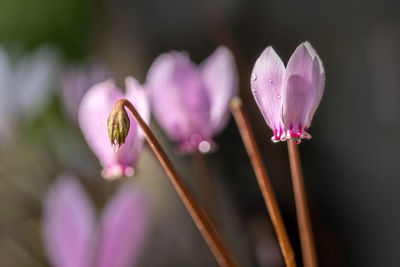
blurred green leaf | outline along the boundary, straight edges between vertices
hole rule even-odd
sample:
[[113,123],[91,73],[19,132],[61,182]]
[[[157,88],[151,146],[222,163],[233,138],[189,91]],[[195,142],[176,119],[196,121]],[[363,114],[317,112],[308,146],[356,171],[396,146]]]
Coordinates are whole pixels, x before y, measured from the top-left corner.
[[25,0],[2,0],[0,3],[0,42],[7,42],[21,44],[29,48],[45,42],[50,42],[58,45],[64,50],[67,56],[75,58],[81,58],[84,54],[87,40],[90,17],[92,13],[90,9],[88,1],[76,0],[37,0],[33,1]]

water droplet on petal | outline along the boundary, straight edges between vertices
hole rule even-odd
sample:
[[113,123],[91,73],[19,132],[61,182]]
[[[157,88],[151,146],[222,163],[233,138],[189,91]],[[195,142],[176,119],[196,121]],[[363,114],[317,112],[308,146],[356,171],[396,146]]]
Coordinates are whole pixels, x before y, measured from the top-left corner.
[[251,89],[253,93],[256,93],[258,91],[254,88]]
[[257,80],[257,76],[256,73],[253,72],[251,75],[251,79],[252,81],[256,81]]
[[276,96],[280,99],[281,99],[281,95]]
[[273,83],[272,79],[269,79],[268,81],[269,83]]

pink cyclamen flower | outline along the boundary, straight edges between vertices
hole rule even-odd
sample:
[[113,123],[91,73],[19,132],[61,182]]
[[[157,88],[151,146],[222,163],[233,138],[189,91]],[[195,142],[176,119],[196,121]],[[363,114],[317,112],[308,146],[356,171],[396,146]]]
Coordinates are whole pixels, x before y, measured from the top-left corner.
[[309,42],[304,42],[298,46],[288,62],[286,69],[282,61],[271,46],[268,46],[262,53],[255,63],[251,77],[251,88],[256,101],[268,125],[273,131],[272,141],[277,142],[292,138],[298,144],[302,138],[310,139],[311,135],[307,131],[311,123],[312,118],[321,100],[323,94],[325,82],[325,71],[321,60],[315,50]]
[[114,179],[123,176],[132,176],[134,173],[134,167],[137,161],[143,145],[144,135],[132,115],[128,112],[130,120],[130,129],[125,141],[125,145],[121,146],[118,150],[111,146],[107,128],[107,119],[116,102],[123,97],[127,98],[136,108],[146,123],[150,122],[150,109],[147,96],[144,88],[132,77],[128,77],[125,82],[126,84],[126,93],[125,95],[116,87],[114,83],[110,80],[96,84],[86,93],[81,102],[79,110],[79,122],[81,129],[88,144],[99,159],[104,168],[102,172],[103,177],[109,179]]
[[107,72],[104,66],[97,64],[92,64],[85,66],[69,66],[62,71],[60,79],[62,102],[63,102],[66,114],[71,121],[77,122],[78,116],[78,111],[80,103],[83,97],[88,90],[94,85],[99,82],[106,80],[107,76]]
[[70,175],[62,175],[51,187],[44,201],[42,228],[42,233],[45,251],[52,266],[57,267],[104,267],[108,266],[119,267],[125,267],[136,266],[145,244],[147,232],[149,215],[148,203],[142,191],[127,185],[121,187],[108,203],[103,211],[100,221],[97,222],[94,208],[88,198],[77,179]]
[[178,142],[178,150],[183,153],[196,151],[207,152],[211,150],[213,143],[212,138],[224,129],[229,119],[229,100],[238,92],[238,77],[233,54],[225,47],[220,47],[198,67],[194,64],[185,53],[173,52],[162,54],[153,63],[147,75],[147,85],[150,89],[154,115],[161,126],[172,140]]

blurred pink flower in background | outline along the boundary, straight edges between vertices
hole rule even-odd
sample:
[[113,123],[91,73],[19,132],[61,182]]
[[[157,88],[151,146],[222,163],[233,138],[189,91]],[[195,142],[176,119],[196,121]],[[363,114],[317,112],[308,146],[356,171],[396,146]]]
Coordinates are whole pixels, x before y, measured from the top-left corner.
[[65,174],[61,176],[51,187],[44,201],[42,232],[45,250],[51,265],[55,267],[86,267],[90,266],[103,267],[123,267],[136,266],[138,262],[145,243],[148,230],[149,210],[148,203],[143,192],[138,189],[128,185],[122,186],[107,204],[102,213],[100,223],[96,221],[95,211],[92,205],[77,179],[73,176]]
[[146,86],[150,87],[152,106],[156,119],[172,140],[178,142],[178,150],[183,153],[196,151],[209,152],[213,145],[213,137],[224,129],[229,119],[229,103],[232,96],[236,95],[238,90],[238,76],[233,54],[225,47],[220,47],[198,67],[194,64],[185,53],[173,52],[162,54],[153,63],[148,73]]
[[251,77],[251,88],[256,101],[268,125],[273,131],[272,141],[283,141],[289,138],[293,138],[298,144],[302,138],[311,138],[307,131],[311,123],[312,118],[321,100],[323,94],[325,82],[325,71],[321,60],[316,52],[308,41],[299,45],[293,54],[290,58],[286,70],[282,61],[271,46],[268,46],[262,53],[255,63]]
[[54,48],[47,46],[42,46],[23,56],[19,57],[15,60],[6,49],[0,46],[0,142],[10,137],[15,134],[15,127],[19,124],[21,120],[32,120],[46,108],[52,96],[52,90],[54,86],[60,63],[58,52]]
[[108,77],[108,73],[105,67],[100,64],[93,63],[86,65],[72,65],[65,68],[61,73],[60,81],[62,101],[65,109],[66,114],[71,121],[76,122],[78,121],[78,111],[80,103],[82,99],[85,94],[89,89],[91,87],[97,83],[104,81]]
[[96,84],[87,92],[82,100],[79,110],[79,123],[84,136],[88,144],[99,159],[103,167],[102,176],[107,179],[114,179],[123,176],[132,176],[134,173],[134,167],[137,161],[143,146],[144,139],[144,135],[132,115],[128,112],[130,120],[130,129],[125,141],[125,144],[117,150],[111,146],[107,130],[107,120],[113,107],[118,100],[123,97],[127,98],[135,107],[146,123],[150,122],[150,108],[145,90],[134,78],[128,77],[125,82],[126,86],[126,93],[125,95],[116,87],[114,83],[110,80]]

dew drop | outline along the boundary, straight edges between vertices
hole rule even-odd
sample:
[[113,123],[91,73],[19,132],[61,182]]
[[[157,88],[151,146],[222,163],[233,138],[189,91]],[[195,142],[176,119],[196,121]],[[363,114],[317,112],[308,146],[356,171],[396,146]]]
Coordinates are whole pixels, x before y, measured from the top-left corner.
[[268,82],[272,84],[273,83],[272,79],[269,79]]
[[281,99],[281,95],[276,96],[280,99]]
[[256,73],[253,72],[251,75],[251,79],[252,81],[256,81],[257,80],[257,76]]
[[253,93],[256,93],[258,91],[254,88],[251,89]]

